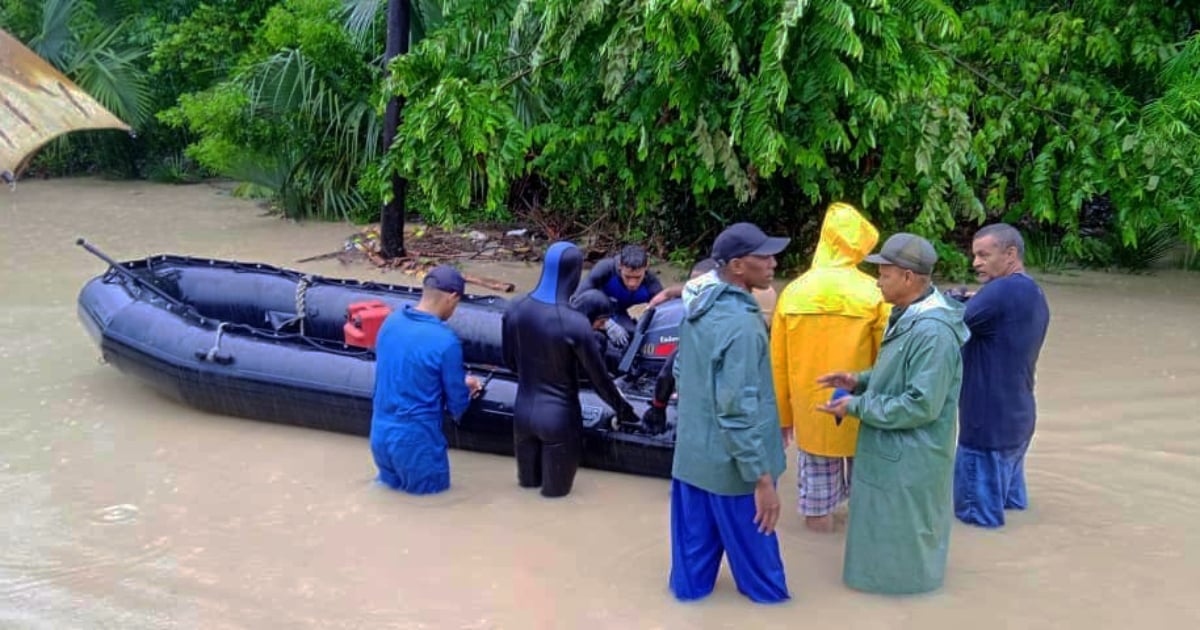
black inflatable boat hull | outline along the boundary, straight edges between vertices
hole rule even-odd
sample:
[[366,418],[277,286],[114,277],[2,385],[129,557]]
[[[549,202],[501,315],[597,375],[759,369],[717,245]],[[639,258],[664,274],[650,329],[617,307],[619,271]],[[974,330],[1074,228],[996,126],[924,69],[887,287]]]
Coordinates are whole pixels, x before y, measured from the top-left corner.
[[[79,318],[108,363],[183,404],[214,413],[364,436],[370,435],[375,353],[338,342],[348,304],[379,299],[395,309],[419,299],[419,291],[406,287],[316,277],[268,266],[170,256],[160,256],[121,264],[128,274],[112,269],[86,283],[78,298]],[[486,389],[457,424],[447,420],[443,429],[450,445],[458,449],[512,455],[512,407],[516,392],[515,376],[500,368],[500,317],[507,302],[499,297],[476,296],[465,298],[449,323],[464,342],[464,353],[470,372],[488,381]],[[592,468],[669,478],[673,446],[673,429],[659,435],[610,430],[613,410],[588,388],[580,393],[584,416],[583,466]],[[648,401],[643,392],[625,392],[640,415]],[[277,329],[268,321],[295,320]],[[159,291],[149,289],[142,281],[151,282]],[[673,407],[668,413],[673,427]]]

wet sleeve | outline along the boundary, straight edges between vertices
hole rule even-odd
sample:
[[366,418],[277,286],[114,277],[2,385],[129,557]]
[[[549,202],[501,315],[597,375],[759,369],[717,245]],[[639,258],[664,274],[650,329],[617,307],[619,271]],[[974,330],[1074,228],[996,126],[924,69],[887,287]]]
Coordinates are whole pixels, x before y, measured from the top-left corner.
[[793,426],[794,421],[791,403],[788,351],[787,344],[787,327],[781,311],[776,310],[770,330],[770,342],[771,364],[775,391],[778,404],[779,417],[781,427],[789,427]]
[[760,419],[759,399],[761,394],[759,384],[753,377],[758,373],[749,367],[758,364],[762,353],[769,351],[756,334],[740,329],[728,334],[718,346],[718,355],[710,358],[719,366],[714,372],[714,398],[717,424],[723,439],[726,452],[734,460],[743,481],[753,483],[770,470],[764,455],[765,449],[758,426]]
[[961,358],[959,345],[953,333],[941,323],[930,323],[927,329],[910,333],[915,338],[908,340],[909,351],[902,359],[906,365],[905,372],[912,375],[903,391],[897,394],[868,391],[854,397],[849,404],[848,413],[859,418],[865,424],[882,430],[898,430],[915,428],[934,422],[941,414],[955,377],[959,373]]
[[607,258],[597,263],[581,281],[574,295],[578,295],[590,289],[594,289],[602,291],[610,275],[615,272],[615,266],[612,258]]
[[465,383],[466,374],[464,368],[462,347],[459,339],[453,339],[443,353],[442,366],[442,385],[446,400],[447,409],[452,417],[457,421],[465,412],[470,402],[469,392]]
[[966,302],[963,319],[973,336],[986,336],[991,334],[996,325],[1000,311],[1000,304],[1006,297],[999,295],[1000,286],[982,288],[976,295]]
[[586,326],[586,319],[581,316],[563,322],[564,327],[569,328],[568,333],[578,360],[598,395],[615,411],[620,413],[624,407],[627,413],[632,413],[632,406],[619,392],[606,369],[604,360],[590,326]]
[[857,380],[857,384],[854,391],[851,393],[857,395],[863,393],[867,389],[873,369],[874,368],[855,373],[855,376]]

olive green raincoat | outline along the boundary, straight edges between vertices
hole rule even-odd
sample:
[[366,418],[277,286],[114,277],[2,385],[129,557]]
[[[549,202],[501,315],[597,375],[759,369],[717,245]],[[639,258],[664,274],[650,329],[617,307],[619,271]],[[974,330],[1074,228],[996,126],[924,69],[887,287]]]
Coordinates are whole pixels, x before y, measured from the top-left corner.
[[952,494],[953,465],[955,455],[958,400],[962,377],[960,348],[970,335],[962,319],[962,306],[935,291],[910,306],[886,329],[875,367],[858,375],[859,383],[847,411],[861,420],[854,463],[843,579],[848,586],[863,591],[894,594],[923,592],[939,588],[943,582],[953,515]]

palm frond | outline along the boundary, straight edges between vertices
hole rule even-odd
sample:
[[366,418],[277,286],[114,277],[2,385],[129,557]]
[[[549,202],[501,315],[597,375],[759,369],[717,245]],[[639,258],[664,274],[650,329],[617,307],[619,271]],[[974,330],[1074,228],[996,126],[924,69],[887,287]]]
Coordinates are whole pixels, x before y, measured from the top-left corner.
[[78,12],[85,9],[84,4],[77,0],[45,0],[43,6],[41,30],[30,42],[30,49],[60,69],[64,68],[71,54],[75,37],[71,27],[71,22]]
[[146,73],[137,62],[145,55],[145,51],[138,48],[127,48],[119,49],[112,47],[124,25],[118,25],[112,28],[93,31],[81,40],[65,71],[69,75],[74,76],[79,85],[118,117],[135,127],[150,117],[152,108],[152,93]]
[[344,17],[344,26],[351,35],[356,45],[362,48],[366,48],[368,43],[375,37],[375,29],[377,17],[386,6],[388,0],[342,0],[342,10]]

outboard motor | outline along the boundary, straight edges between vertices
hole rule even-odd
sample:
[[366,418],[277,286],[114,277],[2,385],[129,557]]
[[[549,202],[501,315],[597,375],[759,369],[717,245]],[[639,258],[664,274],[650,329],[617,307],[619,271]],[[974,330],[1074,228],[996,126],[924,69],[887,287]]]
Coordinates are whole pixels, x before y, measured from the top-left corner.
[[656,376],[665,362],[678,346],[679,338],[679,329],[685,315],[685,307],[682,299],[673,299],[643,313],[640,318],[629,348],[622,360],[619,372],[635,379],[641,376]]

